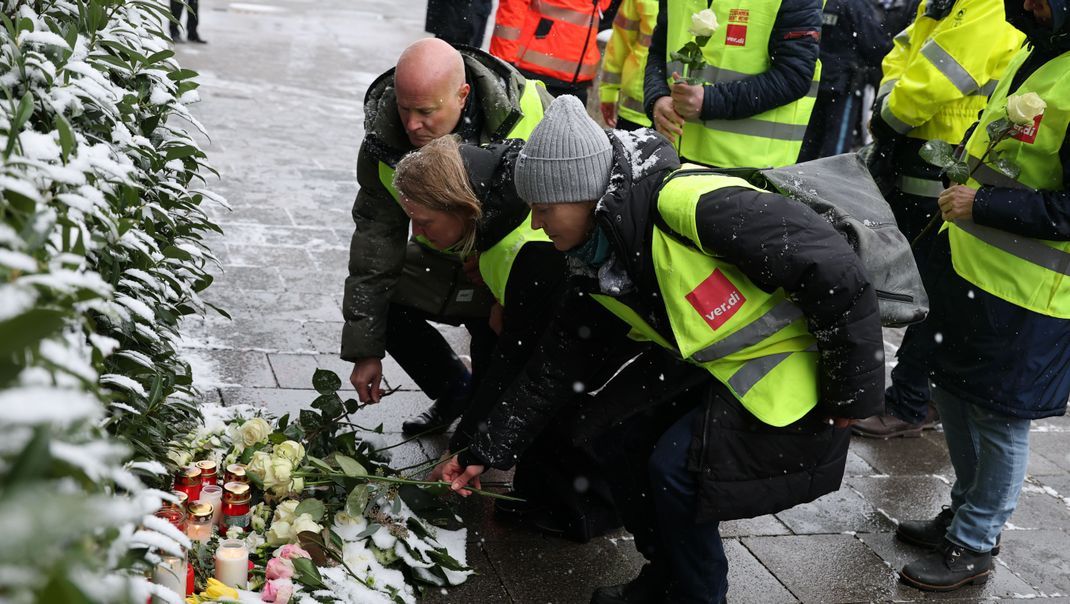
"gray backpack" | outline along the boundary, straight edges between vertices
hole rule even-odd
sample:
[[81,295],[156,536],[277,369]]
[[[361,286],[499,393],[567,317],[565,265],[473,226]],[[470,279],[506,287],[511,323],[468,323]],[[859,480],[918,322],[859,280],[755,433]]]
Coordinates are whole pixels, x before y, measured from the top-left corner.
[[780,168],[759,170],[749,179],[756,185],[779,193],[802,202],[827,219],[850,243],[862,261],[878,297],[882,325],[890,327],[903,326],[922,321],[928,313],[928,299],[908,241],[898,228],[890,207],[871,177],[869,171],[858,154],[848,153]]

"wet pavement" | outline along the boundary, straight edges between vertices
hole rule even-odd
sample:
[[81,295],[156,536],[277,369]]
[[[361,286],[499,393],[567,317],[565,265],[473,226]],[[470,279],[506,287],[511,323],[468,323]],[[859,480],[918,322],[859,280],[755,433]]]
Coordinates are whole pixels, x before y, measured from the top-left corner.
[[[252,4],[208,0],[201,3],[203,46],[183,44],[177,48],[182,65],[200,72],[202,102],[192,110],[213,138],[202,141],[222,178],[211,187],[228,198],[234,210],[210,209],[227,234],[211,242],[224,267],[205,297],[233,314],[231,322],[216,316],[187,322],[185,347],[206,401],[259,404],[279,413],[306,407],[316,396],[310,384],[314,368],[334,369],[346,383],[351,366],[337,359],[341,296],[352,226],[349,210],[356,191],[354,165],[362,134],[362,99],[368,86],[410,41],[422,36],[424,2],[375,0],[274,0]],[[730,602],[745,603],[948,600],[967,601],[1030,599],[1070,604],[1070,419],[1063,417],[1034,422],[1029,476],[1019,507],[1005,529],[993,580],[946,595],[926,594],[897,583],[894,571],[921,552],[893,540],[896,519],[931,517],[946,503],[953,475],[941,433],[927,431],[922,438],[882,441],[854,439],[842,489],[815,502],[771,516],[722,524],[730,566]],[[495,521],[488,501],[472,498],[461,506],[470,531],[469,561],[480,573],[459,588],[426,596],[428,602],[583,603],[596,586],[626,581],[642,566],[629,536],[622,532],[580,545]],[[360,414],[364,425],[383,423],[390,439],[401,440],[400,423],[429,404],[398,366],[388,359],[384,366],[388,382],[401,390]],[[446,440],[441,436],[398,448],[399,466],[439,455]],[[463,350],[463,332],[444,326],[448,338]],[[887,332],[888,351],[893,353],[901,335]]]

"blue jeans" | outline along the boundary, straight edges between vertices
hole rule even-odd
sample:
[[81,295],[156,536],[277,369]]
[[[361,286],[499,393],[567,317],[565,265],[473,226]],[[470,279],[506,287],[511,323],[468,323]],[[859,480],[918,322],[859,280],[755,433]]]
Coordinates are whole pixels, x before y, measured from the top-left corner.
[[1030,420],[1003,415],[961,399],[936,386],[933,391],[933,399],[941,415],[945,436],[956,477],[951,493],[951,507],[954,517],[946,535],[949,540],[976,552],[988,552],[993,548],[1004,524],[1014,511],[1025,478],[1029,455],[1029,434]]
[[703,408],[701,404],[670,426],[659,438],[648,463],[655,512],[656,530],[671,568],[672,586],[667,601],[677,604],[716,604],[722,602],[728,589],[727,574],[728,563],[720,536],[718,522],[695,523],[698,484],[695,473],[687,469],[688,451],[692,438],[692,427]]

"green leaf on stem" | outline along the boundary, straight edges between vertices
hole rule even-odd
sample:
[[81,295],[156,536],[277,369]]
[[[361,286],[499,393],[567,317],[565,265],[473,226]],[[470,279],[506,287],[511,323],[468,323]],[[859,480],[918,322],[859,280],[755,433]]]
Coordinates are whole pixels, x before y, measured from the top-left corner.
[[990,123],[985,127],[990,141],[997,142],[1004,138],[1014,127],[1014,124],[1006,118],[1001,118]]
[[355,477],[367,476],[367,470],[358,462],[350,457],[343,455],[335,455],[335,461],[346,476]]
[[960,184],[964,184],[969,180],[970,174],[969,168],[965,162],[961,161],[956,161],[946,168],[946,175],[953,181]]
[[295,569],[294,579],[306,586],[311,588],[318,589],[327,587],[323,582],[322,577],[312,560],[308,558],[298,557],[291,560]]
[[320,394],[327,395],[336,393],[341,387],[341,380],[335,372],[323,369],[316,369],[313,376],[312,381],[313,386]]
[[326,509],[324,503],[315,498],[309,498],[301,501],[298,505],[294,512],[295,516],[299,516],[303,514],[309,514],[314,522],[319,522],[324,516]]
[[366,483],[353,488],[347,497],[345,505],[345,509],[348,514],[359,517],[364,513],[369,501],[369,487]]
[[343,414],[344,410],[342,402],[339,396],[335,393],[331,392],[318,397],[311,403],[311,407],[320,410],[324,418],[331,419],[337,418]]
[[945,141],[939,140],[930,140],[923,145],[919,152],[921,158],[931,164],[942,168],[946,170],[955,163],[954,152],[954,147]]

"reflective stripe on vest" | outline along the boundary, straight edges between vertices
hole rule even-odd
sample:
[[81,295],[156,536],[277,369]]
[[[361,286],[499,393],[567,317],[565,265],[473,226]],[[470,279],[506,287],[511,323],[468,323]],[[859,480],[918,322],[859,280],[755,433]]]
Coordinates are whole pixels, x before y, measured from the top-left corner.
[[618,13],[613,22],[613,26],[628,31],[638,31],[641,23],[637,20],[629,19],[619,12]]
[[903,193],[923,197],[934,198],[938,198],[945,188],[942,181],[908,176],[900,176],[897,180],[896,184],[898,189]]
[[[979,159],[986,156],[990,142],[987,130],[991,123],[1008,117],[1006,108],[1009,89],[1015,75],[1029,56],[1031,49],[1023,49],[1014,58],[993,94],[966,146],[967,160],[971,175],[966,185],[976,188],[990,186],[1029,191],[1064,191],[1060,151],[1070,125],[1070,98],[1064,93],[1070,86],[1070,51],[1048,61],[1026,78],[1015,94],[1036,93],[1048,104],[1044,112],[1030,127],[1019,126],[1013,135],[998,142],[992,152],[1011,160],[1021,169],[1015,178]],[[1008,302],[1047,316],[1070,319],[1070,242],[1036,239],[961,219],[945,225],[950,241],[953,267],[961,277],[983,290]]]
[[631,97],[625,94],[621,94],[618,103],[621,116],[633,122],[645,127],[651,127],[651,121],[646,115],[642,102]]
[[495,25],[493,32],[493,36],[506,40],[519,40],[521,32],[519,28],[502,25]]
[[965,68],[950,54],[942,48],[933,40],[930,40],[922,46],[921,54],[960,91],[964,95],[970,95],[979,90],[980,86]]
[[505,306],[505,296],[508,279],[513,265],[523,246],[530,242],[550,242],[544,231],[531,229],[531,215],[529,211],[523,222],[489,249],[479,255],[479,269],[484,282],[500,305]]
[[[527,48],[520,55],[519,62],[540,67],[557,72],[566,73],[570,75],[576,71],[578,62],[559,58]],[[578,75],[580,81],[592,79],[598,72],[598,63],[588,63],[580,65]]]
[[[780,0],[758,3],[748,3],[745,9],[719,1],[709,5],[704,0],[680,0],[668,3],[666,42],[667,75],[677,72],[686,77],[694,77],[708,84],[734,81],[764,73],[770,69],[769,42],[780,5]],[[678,151],[682,157],[711,166],[726,167],[785,166],[796,162],[815,101],[821,69],[818,61],[810,88],[803,96],[785,105],[740,120],[685,121]],[[671,55],[695,38],[687,32],[693,14],[707,8],[712,9],[721,25],[702,50],[707,67],[697,74],[685,73],[682,63],[672,60]]]
[[727,387],[755,417],[772,426],[783,426],[798,420],[817,404],[818,395],[816,343],[800,310],[779,290],[769,294],[754,284],[737,267],[705,253],[687,241],[696,241],[694,214],[700,196],[724,186],[753,187],[741,179],[706,173],[671,176],[658,195],[658,211],[672,234],[655,225],[651,242],[652,256],[660,294],[669,320],[670,334],[658,333],[641,315],[618,300],[600,294],[592,297],[632,327],[633,337],[652,341],[669,350],[674,356],[702,366]]
[[538,12],[543,16],[551,19],[568,23],[581,27],[587,27],[591,24],[592,14],[591,10],[585,11],[577,11],[569,8],[546,3],[538,3]]

